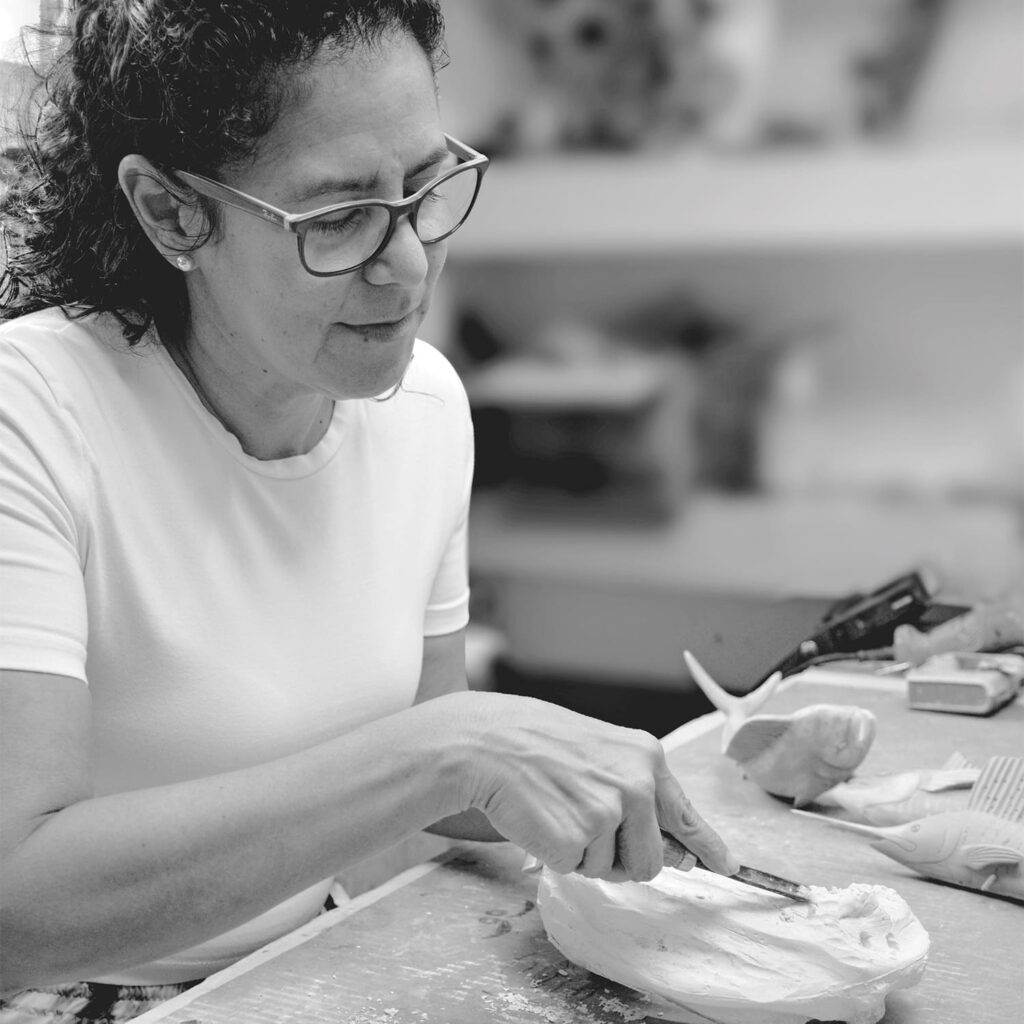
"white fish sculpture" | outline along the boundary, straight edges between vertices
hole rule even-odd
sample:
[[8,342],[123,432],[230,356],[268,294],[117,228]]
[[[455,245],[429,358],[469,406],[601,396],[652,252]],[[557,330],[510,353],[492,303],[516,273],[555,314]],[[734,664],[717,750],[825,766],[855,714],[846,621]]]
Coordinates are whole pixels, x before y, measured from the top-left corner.
[[667,868],[649,883],[610,883],[576,874],[558,875],[545,868],[538,889],[538,908],[550,942],[572,963],[648,995],[654,1004],[645,1020],[698,1020],[720,1024],[805,1024],[809,1020],[872,1024],[883,1017],[888,992],[915,985],[923,974],[929,947],[929,935],[902,897],[891,888],[855,883],[843,889],[809,886],[811,903],[798,903],[698,868],[685,872]]
[[972,789],[980,774],[980,769],[971,765],[960,754],[954,754],[943,768],[866,776],[855,776],[848,781],[837,785],[816,797],[814,804],[843,811],[848,819],[870,825],[887,826],[904,824],[926,816],[952,811],[966,810]]
[[887,856],[930,878],[965,888],[1007,897],[1024,902],[1024,758],[1004,757],[989,758],[973,788],[967,809],[936,814],[900,826],[874,827],[820,815],[809,815],[841,828],[872,837],[871,846]]
[[876,719],[870,710],[854,706],[831,704],[810,705],[790,714],[770,715],[755,714],[773,693],[782,676],[775,674],[754,691],[741,697],[730,694],[718,685],[690,652],[683,655],[694,679],[708,698],[726,717],[722,738],[722,751],[742,766],[746,774],[770,794],[792,800],[796,807],[805,806],[822,793],[851,778],[869,750],[875,735]]

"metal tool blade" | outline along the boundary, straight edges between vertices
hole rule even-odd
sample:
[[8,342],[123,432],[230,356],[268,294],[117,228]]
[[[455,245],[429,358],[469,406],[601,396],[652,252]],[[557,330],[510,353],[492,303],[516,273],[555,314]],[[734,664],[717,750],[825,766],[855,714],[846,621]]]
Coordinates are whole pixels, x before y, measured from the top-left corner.
[[742,864],[739,871],[732,877],[748,885],[779,894],[795,901],[808,903],[812,901],[808,888],[798,883]]
[[[798,902],[811,902],[810,892],[807,887],[799,883],[742,864],[739,871],[731,877],[745,884],[781,895]],[[673,836],[668,833],[662,832],[664,866],[677,867],[687,859],[694,860],[694,855]],[[700,861],[696,859],[696,866],[705,867]]]

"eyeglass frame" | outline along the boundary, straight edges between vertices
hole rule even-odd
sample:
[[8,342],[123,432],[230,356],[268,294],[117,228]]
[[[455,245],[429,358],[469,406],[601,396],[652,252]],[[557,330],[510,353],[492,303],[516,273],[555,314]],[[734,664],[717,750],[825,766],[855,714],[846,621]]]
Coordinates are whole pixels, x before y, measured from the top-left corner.
[[[465,223],[473,209],[490,159],[447,133],[442,133],[449,152],[463,161],[429,182],[411,196],[395,201],[371,198],[342,202],[304,213],[291,213],[232,187],[200,174],[175,169],[173,173],[199,194],[259,218],[296,235],[299,259],[304,271],[315,277],[333,277],[355,272],[377,259],[390,243],[399,220],[408,215],[415,231],[415,217],[425,196],[452,176],[472,168],[477,170],[475,187],[472,198],[461,220],[443,235],[422,244],[435,244],[448,238]],[[380,242],[370,255],[356,265],[337,271],[317,271],[309,267],[304,254],[305,225],[324,216],[366,206],[381,207],[388,212],[389,222]]]

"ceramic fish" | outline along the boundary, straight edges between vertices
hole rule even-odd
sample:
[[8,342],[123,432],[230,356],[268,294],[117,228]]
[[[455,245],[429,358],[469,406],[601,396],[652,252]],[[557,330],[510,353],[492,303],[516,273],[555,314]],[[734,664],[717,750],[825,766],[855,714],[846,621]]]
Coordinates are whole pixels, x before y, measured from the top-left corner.
[[842,828],[873,837],[872,846],[884,854],[928,877],[962,887],[1003,896],[1024,902],[1024,758],[995,757],[988,760],[972,790],[967,810],[940,813],[898,826],[874,827],[819,815],[810,815]]
[[814,801],[817,805],[842,810],[848,819],[871,825],[888,826],[908,823],[919,818],[948,811],[965,810],[981,770],[971,765],[960,754],[954,754],[944,767],[883,775],[857,776],[822,793]]
[[761,715],[756,713],[774,692],[781,678],[779,674],[773,675],[755,691],[740,698],[728,693],[714,681],[688,650],[684,655],[691,674],[707,697],[726,717],[722,746],[723,752],[742,766],[746,774],[772,795],[790,799],[799,807],[809,803],[822,793],[851,778],[869,750],[875,734],[875,717],[869,710],[848,705],[816,704],[785,715]]

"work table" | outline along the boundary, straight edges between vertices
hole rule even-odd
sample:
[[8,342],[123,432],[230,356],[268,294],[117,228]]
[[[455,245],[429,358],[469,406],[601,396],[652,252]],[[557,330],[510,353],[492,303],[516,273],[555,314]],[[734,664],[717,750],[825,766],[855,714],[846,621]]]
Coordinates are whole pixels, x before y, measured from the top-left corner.
[[[510,844],[469,844],[409,870],[137,1019],[137,1024],[279,1024],[322,1021],[367,1024],[635,1024],[698,1020],[682,1011],[665,1011],[639,994],[600,978],[565,960],[548,941],[535,902],[538,877],[521,873],[522,852]],[[890,886],[904,897],[931,936],[931,952],[922,980],[913,988],[890,994],[883,1024],[1002,1024],[1021,1019],[1024,996],[1018,957],[1024,946],[1024,904],[926,880],[872,849],[865,839],[790,812],[787,804],[765,794],[720,752],[721,715],[717,712],[687,723],[664,739],[671,767],[696,805],[720,830],[744,862],[815,885],[844,886],[856,881]],[[877,714],[878,733],[860,774],[940,767],[954,751],[980,765],[989,755],[1024,755],[1024,698],[987,719],[908,710],[900,683],[892,680],[849,680],[837,678],[796,680],[770,699],[766,712],[787,712],[812,703],[858,704]]]

